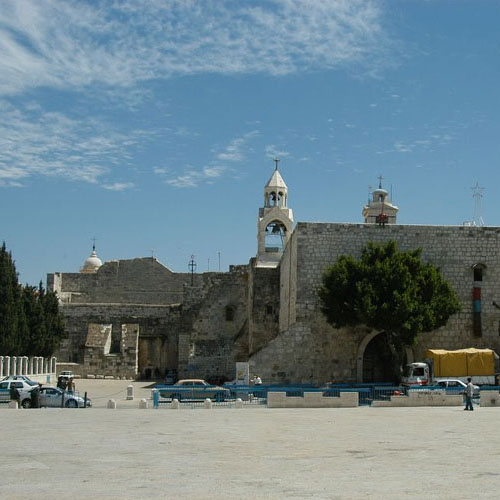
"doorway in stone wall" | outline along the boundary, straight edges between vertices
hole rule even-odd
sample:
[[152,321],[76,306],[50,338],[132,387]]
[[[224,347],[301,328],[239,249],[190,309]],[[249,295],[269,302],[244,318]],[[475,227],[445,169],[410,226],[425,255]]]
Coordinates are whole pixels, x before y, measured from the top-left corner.
[[363,356],[363,368],[362,381],[371,383],[392,382],[393,373],[391,368],[392,364],[392,355],[388,348],[384,332],[373,337],[366,346]]

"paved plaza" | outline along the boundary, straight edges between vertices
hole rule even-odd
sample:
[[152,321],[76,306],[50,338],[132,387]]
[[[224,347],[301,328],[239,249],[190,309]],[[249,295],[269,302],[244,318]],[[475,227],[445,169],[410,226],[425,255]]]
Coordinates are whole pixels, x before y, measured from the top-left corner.
[[[500,496],[500,408],[479,408],[473,412],[464,412],[460,407],[428,408],[273,409],[261,407],[170,410],[165,408],[140,410],[138,398],[149,396],[148,383],[134,383],[136,400],[125,402],[127,381],[82,381],[77,381],[80,390],[87,390],[95,406],[90,409],[42,409],[16,410],[1,408],[2,449],[0,498],[11,499],[214,499],[462,499],[476,498],[494,499]],[[113,411],[104,407],[112,395],[119,407]]]

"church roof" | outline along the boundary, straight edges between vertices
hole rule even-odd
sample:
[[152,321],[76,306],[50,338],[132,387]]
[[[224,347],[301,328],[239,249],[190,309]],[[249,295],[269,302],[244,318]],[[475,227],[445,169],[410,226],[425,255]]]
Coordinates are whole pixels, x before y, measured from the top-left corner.
[[287,189],[287,186],[281,175],[278,170],[279,169],[275,169],[271,177],[267,183],[265,187],[268,188],[282,188]]

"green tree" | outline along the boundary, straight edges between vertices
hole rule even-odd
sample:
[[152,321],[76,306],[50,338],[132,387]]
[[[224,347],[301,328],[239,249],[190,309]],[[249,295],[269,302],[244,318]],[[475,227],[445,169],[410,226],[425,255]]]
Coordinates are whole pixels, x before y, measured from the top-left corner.
[[16,355],[18,347],[18,323],[20,311],[19,310],[19,286],[15,266],[11,254],[7,251],[5,241],[0,250],[0,353],[4,355]]
[[4,242],[0,250],[0,354],[5,355],[50,356],[56,351],[65,335],[64,323],[58,305],[58,300],[55,293],[44,290],[41,281],[38,288],[28,285],[23,286],[19,285],[14,262],[11,255],[7,250]]
[[39,289],[39,300],[43,309],[45,333],[43,344],[40,347],[40,355],[45,356],[51,356],[59,347],[62,339],[66,337],[65,328],[63,318],[59,310],[59,303],[55,292],[43,290],[42,284],[40,282]]
[[333,265],[325,271],[321,288],[319,294],[323,311],[329,323],[335,327],[364,325],[383,332],[387,349],[391,354],[394,379],[399,381],[405,346],[412,345],[419,333],[428,332],[445,325],[449,317],[461,309],[459,301],[454,291],[434,265],[421,261],[421,249],[410,251],[399,251],[394,240],[384,244],[370,243],[363,249],[360,260],[348,255],[340,256]]

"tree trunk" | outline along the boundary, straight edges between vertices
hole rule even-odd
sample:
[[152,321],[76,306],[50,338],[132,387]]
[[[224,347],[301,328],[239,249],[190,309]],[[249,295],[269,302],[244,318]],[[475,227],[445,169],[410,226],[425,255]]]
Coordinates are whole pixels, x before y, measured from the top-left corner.
[[387,347],[387,352],[390,353],[390,359],[391,381],[394,385],[400,385],[402,376],[403,365],[404,359],[404,346],[400,340],[399,335],[394,332],[383,332]]

